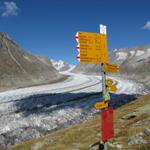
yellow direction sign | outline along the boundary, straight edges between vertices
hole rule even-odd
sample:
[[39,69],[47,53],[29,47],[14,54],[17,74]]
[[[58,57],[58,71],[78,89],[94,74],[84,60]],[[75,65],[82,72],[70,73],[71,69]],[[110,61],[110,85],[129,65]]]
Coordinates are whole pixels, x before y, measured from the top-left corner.
[[77,58],[79,62],[88,63],[101,63],[103,61],[108,61],[103,59],[104,58],[97,58],[83,57],[77,57]]
[[110,88],[110,92],[115,93],[117,90],[117,88],[115,84],[113,84]]
[[103,71],[105,72],[109,72],[114,73],[119,72],[119,66],[115,64],[105,64],[104,67]]
[[112,86],[113,82],[113,80],[111,79],[107,79],[106,81],[106,85],[110,86],[108,87]]
[[96,102],[95,104],[95,108],[98,109],[102,109],[108,107],[108,101],[104,101],[100,102]]
[[115,93],[117,90],[116,83],[115,85],[112,79],[107,79],[106,81],[106,85],[110,88],[110,92],[113,93]]
[[87,46],[87,47],[91,45],[92,46],[99,47],[99,50],[107,50],[108,52],[107,43],[107,35],[105,34],[96,33],[86,32],[77,32],[76,37],[77,41],[80,45],[81,46]]
[[107,58],[108,54],[108,51],[103,52],[105,51],[101,52],[103,53],[98,53],[95,49],[94,51],[86,50],[88,51],[83,50],[81,51],[79,51],[79,53],[78,57],[80,58],[80,62],[91,62],[95,63],[108,62],[108,56]]
[[78,44],[77,48],[79,52],[79,56],[77,57],[80,62],[86,62],[91,63],[89,62],[96,63],[108,63],[108,55],[107,42],[107,38],[106,34],[102,34],[86,32],[77,32],[76,37]]
[[92,51],[88,49],[87,50],[83,49],[79,51],[80,55],[83,54],[87,54],[89,56],[95,56],[93,57],[97,56],[101,57],[101,55],[103,55],[107,56],[108,55],[108,51],[104,51],[100,52],[100,51],[93,48],[93,50]]
[[93,51],[97,51],[97,52],[101,53],[101,51],[108,51],[103,49],[102,48],[100,45],[94,45],[96,44],[91,45],[87,44],[79,44],[77,47],[78,50],[80,51],[85,50],[90,51],[94,53]]

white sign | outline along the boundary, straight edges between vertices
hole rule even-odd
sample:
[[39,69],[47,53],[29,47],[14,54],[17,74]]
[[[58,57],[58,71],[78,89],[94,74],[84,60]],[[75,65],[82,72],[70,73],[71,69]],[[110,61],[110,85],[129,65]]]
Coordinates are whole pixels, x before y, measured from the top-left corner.
[[100,24],[100,34],[107,34],[107,27],[104,25]]

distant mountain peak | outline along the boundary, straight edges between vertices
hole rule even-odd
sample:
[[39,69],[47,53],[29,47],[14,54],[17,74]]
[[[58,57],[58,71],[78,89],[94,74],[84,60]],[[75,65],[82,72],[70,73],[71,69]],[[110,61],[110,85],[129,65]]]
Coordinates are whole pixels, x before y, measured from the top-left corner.
[[115,52],[119,49],[114,48],[116,49],[113,49],[113,52]]
[[8,35],[8,34],[4,32],[0,32],[0,42],[1,46],[4,45],[6,46],[6,42],[10,42],[14,45],[18,47],[20,46]]
[[74,65],[72,65],[67,63],[62,60],[58,60],[58,61],[51,59],[51,61],[56,70],[60,71],[64,71],[71,70],[76,66]]
[[3,32],[0,32],[0,36],[7,36],[7,33]]
[[3,38],[13,41],[8,34],[4,32],[0,32],[0,37]]

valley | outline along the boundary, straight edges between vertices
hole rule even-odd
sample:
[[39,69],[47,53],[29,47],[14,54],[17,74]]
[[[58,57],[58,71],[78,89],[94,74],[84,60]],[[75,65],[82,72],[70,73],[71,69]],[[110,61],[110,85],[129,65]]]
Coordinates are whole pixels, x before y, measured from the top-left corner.
[[[67,72],[61,72],[65,75],[69,76],[68,79],[58,83],[30,87],[7,91],[0,93],[0,147],[6,147],[26,141],[32,138],[36,138],[44,135],[50,132],[63,128],[68,127],[71,125],[79,123],[94,117],[98,112],[94,107],[95,102],[101,101],[101,77],[94,75],[87,75],[71,73],[66,71]],[[112,94],[112,107],[116,108],[131,101],[136,99],[140,95],[145,94],[149,92],[143,84],[135,82],[131,80],[126,79],[117,77],[110,77],[116,82],[118,90],[116,94]]]

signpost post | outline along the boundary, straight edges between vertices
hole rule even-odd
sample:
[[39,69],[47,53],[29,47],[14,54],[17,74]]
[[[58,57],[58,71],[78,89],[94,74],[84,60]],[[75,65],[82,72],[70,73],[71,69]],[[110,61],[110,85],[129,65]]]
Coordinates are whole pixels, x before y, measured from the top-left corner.
[[115,64],[108,64],[108,58],[107,39],[107,35],[106,26],[104,25],[100,25],[100,33],[82,32],[77,32],[75,37],[77,41],[78,44],[77,47],[76,47],[79,53],[77,57],[78,61],[82,62],[91,63],[100,63],[101,65],[102,86],[102,88],[103,102],[98,102],[95,104],[95,108],[98,109],[105,109],[103,110],[102,111],[102,138],[104,145],[104,150],[107,150],[107,140],[113,137],[114,133],[113,116],[113,109],[108,108],[110,97],[108,88],[109,90],[110,88],[110,92],[116,92],[117,90],[117,88],[112,79],[107,79],[106,81],[106,73],[115,73],[119,71],[119,67]]
[[[101,65],[101,69],[102,83],[102,89],[103,101],[105,101],[105,96],[106,88],[105,84],[106,86],[106,75],[104,71],[104,63],[102,63]],[[100,25],[100,33],[102,34],[106,34],[106,26]],[[104,142],[104,150],[107,150],[107,142],[106,141],[102,141]]]

